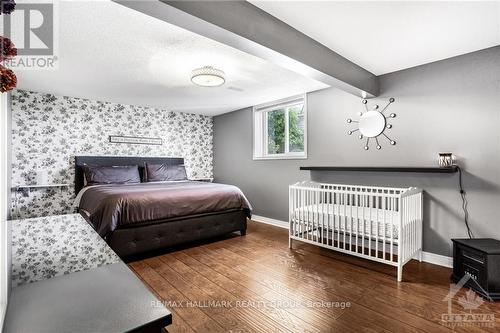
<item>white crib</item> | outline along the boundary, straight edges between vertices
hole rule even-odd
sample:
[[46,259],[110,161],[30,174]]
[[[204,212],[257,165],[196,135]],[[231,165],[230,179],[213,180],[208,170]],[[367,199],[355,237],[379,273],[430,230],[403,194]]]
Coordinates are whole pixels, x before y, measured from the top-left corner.
[[422,261],[422,190],[417,188],[396,188],[327,184],[311,182],[302,182],[289,186],[289,246],[292,247],[292,240],[297,240],[334,250],[398,267],[397,268],[397,280],[401,282],[403,266],[416,255]]

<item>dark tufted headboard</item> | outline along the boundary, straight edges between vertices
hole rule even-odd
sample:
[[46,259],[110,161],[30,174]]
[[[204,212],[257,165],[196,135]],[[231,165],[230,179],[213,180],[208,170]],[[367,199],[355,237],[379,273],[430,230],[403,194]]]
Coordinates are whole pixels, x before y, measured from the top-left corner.
[[84,178],[83,165],[108,166],[138,165],[142,180],[144,176],[144,167],[145,163],[158,164],[179,165],[184,164],[184,158],[168,157],[143,157],[121,156],[75,156],[75,194],[78,194],[80,190],[84,187]]

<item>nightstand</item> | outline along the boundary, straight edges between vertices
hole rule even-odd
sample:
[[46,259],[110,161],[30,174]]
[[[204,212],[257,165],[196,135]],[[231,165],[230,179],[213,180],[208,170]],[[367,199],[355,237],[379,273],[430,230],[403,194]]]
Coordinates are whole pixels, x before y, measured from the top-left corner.
[[465,275],[469,278],[464,285],[470,288],[483,297],[495,300],[500,300],[500,241],[493,239],[484,238],[480,239],[452,239],[453,243],[453,273],[451,278],[453,282],[458,283]]

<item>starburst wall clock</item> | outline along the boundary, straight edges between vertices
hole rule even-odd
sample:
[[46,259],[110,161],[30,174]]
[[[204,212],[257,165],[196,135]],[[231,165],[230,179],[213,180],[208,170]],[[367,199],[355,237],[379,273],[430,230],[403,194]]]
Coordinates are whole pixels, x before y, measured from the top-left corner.
[[358,124],[358,128],[350,130],[346,133],[349,135],[359,132],[358,137],[361,140],[366,139],[364,149],[369,151],[370,145],[370,140],[374,140],[376,144],[376,149],[380,150],[382,147],[378,139],[382,137],[387,139],[390,145],[396,145],[396,141],[388,136],[384,131],[391,129],[392,125],[388,121],[396,117],[396,113],[391,113],[388,115],[383,114],[395,100],[394,98],[390,98],[387,104],[379,111],[379,105],[375,104],[371,107],[368,106],[368,100],[363,100],[362,102],[365,108],[365,112],[359,112],[359,120],[357,121],[350,119],[352,118],[347,119],[347,124]]

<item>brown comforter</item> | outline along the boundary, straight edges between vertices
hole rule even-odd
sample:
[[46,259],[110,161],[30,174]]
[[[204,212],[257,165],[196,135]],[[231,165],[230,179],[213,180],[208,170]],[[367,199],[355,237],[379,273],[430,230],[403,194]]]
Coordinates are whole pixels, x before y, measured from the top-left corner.
[[143,223],[158,221],[177,217],[239,209],[246,211],[249,218],[251,214],[251,207],[248,201],[239,188],[229,185],[214,183],[187,181],[189,182],[147,183],[121,185],[102,185],[85,188],[78,205],[80,211],[85,214],[100,235],[104,237],[117,228],[137,225]]

